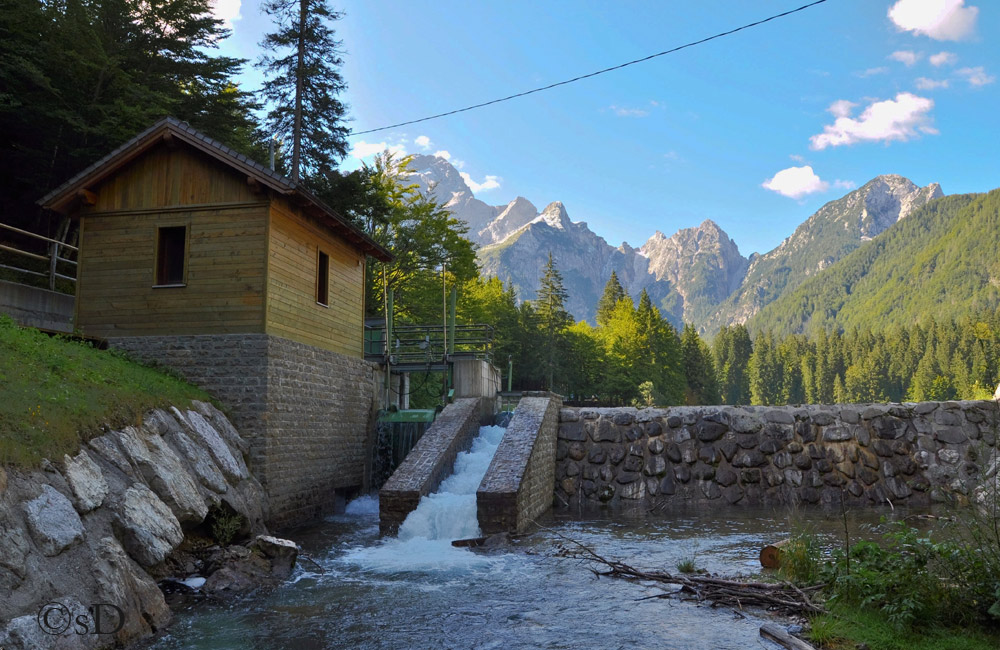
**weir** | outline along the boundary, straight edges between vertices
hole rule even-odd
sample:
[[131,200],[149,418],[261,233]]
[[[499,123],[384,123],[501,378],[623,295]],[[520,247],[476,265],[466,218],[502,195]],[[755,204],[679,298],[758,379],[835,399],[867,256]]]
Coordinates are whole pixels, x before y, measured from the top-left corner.
[[[524,531],[531,521],[551,506],[555,489],[556,446],[561,397],[548,393],[525,393],[518,404],[484,476],[480,473],[471,503],[483,534]],[[395,534],[411,512],[423,503],[423,498],[438,490],[456,462],[457,455],[471,446],[481,420],[480,399],[459,399],[446,407],[379,492],[381,535]]]

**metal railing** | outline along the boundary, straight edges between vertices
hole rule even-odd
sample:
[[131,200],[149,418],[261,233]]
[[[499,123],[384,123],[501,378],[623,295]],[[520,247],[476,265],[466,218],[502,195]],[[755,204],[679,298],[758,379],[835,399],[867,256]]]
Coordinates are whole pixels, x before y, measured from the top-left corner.
[[[400,325],[393,328],[388,352],[391,358],[392,365],[424,364],[443,361],[448,357],[480,359],[491,362],[492,353],[493,327],[483,324],[474,325],[457,325],[449,329],[446,349],[444,328],[440,325],[431,326],[415,325]],[[365,326],[364,354],[369,359],[384,358],[386,354],[385,326]]]
[[61,279],[76,283],[76,277],[64,275],[57,270],[60,262],[77,266],[77,261],[60,256],[61,250],[65,249],[74,253],[78,253],[79,249],[69,244],[6,224],[0,223],[1,228],[29,237],[48,242],[48,255],[43,255],[18,248],[10,245],[0,244],[0,250],[5,251],[29,258],[48,263],[48,271],[44,273],[39,271],[7,265],[0,263],[0,268],[49,279],[48,280],[49,289],[54,291],[56,287],[56,280]]

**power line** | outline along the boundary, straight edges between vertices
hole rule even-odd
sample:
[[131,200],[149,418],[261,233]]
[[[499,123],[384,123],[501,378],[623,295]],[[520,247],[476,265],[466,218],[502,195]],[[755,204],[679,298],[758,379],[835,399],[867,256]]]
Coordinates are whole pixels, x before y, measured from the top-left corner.
[[562,86],[617,70],[730,35],[784,17],[797,13],[826,2],[828,0],[816,0],[808,4],[723,32],[634,60],[562,81],[496,99],[425,117],[367,130],[351,132],[347,135],[362,135],[391,129],[436,119],[496,104]]

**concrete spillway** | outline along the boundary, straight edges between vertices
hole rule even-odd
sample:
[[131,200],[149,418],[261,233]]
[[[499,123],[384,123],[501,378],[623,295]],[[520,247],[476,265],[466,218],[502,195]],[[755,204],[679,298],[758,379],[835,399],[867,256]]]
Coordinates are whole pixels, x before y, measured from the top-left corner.
[[[554,491],[556,433],[561,400],[556,396],[545,394],[522,397],[491,461],[472,488],[469,503],[477,515],[479,527],[484,534],[524,530],[532,519],[551,507]],[[428,496],[437,491],[453,468],[460,453],[470,448],[479,429],[481,413],[479,399],[458,399],[443,411],[380,491],[380,532],[384,535],[403,533],[401,526],[407,518]]]

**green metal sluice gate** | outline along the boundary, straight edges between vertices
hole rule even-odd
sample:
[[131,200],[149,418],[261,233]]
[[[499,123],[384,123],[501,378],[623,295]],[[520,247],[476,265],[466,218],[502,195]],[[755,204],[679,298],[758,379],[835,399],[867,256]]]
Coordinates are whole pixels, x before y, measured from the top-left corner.
[[435,419],[438,411],[434,409],[406,409],[408,410],[379,411],[376,427],[376,441],[373,463],[373,478],[375,487],[381,487],[406,457]]

